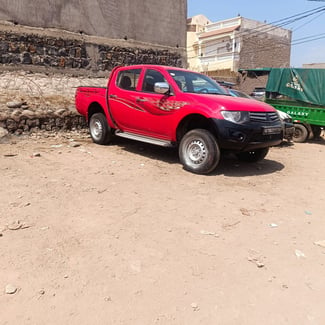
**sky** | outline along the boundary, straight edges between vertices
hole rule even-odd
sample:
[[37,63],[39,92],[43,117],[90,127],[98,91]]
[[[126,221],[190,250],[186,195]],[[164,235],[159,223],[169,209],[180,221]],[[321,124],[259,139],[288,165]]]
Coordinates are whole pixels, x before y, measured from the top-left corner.
[[[239,15],[244,17],[262,22],[272,23],[301,13],[323,7],[325,8],[325,1],[291,0],[274,0],[270,1],[252,0],[232,0],[228,1],[210,0],[188,0],[188,18],[198,14],[203,14],[210,20],[214,22],[235,17]],[[292,40],[297,43],[304,42],[301,44],[293,45],[291,49],[291,67],[300,67],[305,63],[325,63],[325,9],[324,11],[302,19],[284,26],[284,28],[292,30]],[[321,39],[309,42],[305,42],[310,36],[321,37]]]

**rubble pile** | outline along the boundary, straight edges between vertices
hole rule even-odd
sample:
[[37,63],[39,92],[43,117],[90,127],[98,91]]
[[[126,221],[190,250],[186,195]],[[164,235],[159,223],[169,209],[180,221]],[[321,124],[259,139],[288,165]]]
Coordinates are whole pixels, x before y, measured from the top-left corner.
[[26,102],[7,102],[7,109],[1,109],[0,114],[0,127],[6,129],[9,133],[13,133],[17,135],[33,132],[38,132],[39,130],[52,131],[81,129],[87,126],[85,118],[67,108],[50,109],[34,108],[30,107]]
[[18,72],[11,72],[7,71],[0,74],[0,88],[3,89],[0,99],[0,127],[10,133],[18,135],[23,134],[37,133],[39,131],[59,131],[76,130],[84,128],[87,126],[85,118],[79,115],[74,106],[74,94],[78,86],[104,86],[107,81],[107,78],[76,77],[72,76],[40,73],[34,73],[22,71]]

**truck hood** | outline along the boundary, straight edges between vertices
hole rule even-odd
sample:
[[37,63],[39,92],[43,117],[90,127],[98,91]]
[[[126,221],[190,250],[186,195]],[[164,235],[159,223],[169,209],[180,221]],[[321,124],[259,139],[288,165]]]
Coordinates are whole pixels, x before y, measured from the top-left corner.
[[210,94],[190,94],[186,93],[191,99],[194,103],[195,101],[198,106],[203,106],[207,109],[213,110],[217,109],[218,110],[246,111],[257,112],[273,112],[276,110],[272,106],[263,102],[256,100],[252,99],[248,99],[240,97],[236,97],[224,95]]

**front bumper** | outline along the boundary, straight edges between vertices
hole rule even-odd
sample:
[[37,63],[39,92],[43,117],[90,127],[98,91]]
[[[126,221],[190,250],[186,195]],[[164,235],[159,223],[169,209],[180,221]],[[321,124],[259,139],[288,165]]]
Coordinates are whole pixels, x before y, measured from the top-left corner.
[[242,124],[233,123],[225,120],[217,119],[213,119],[219,146],[222,149],[240,152],[243,151],[248,151],[277,145],[281,143],[283,138],[283,127],[280,121],[272,122],[249,122]]

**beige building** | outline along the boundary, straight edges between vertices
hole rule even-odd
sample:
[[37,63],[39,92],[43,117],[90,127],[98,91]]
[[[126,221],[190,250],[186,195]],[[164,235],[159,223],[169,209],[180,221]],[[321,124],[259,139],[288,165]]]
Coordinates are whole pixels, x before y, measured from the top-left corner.
[[216,77],[223,75],[234,76],[239,69],[251,69],[265,67],[290,67],[290,61],[291,37],[291,31],[264,23],[245,18],[240,16],[233,18],[213,23],[203,15],[200,15],[187,19],[187,45],[188,65],[190,69],[208,74]]
[[198,57],[198,34],[204,32],[207,25],[212,23],[206,16],[202,15],[198,15],[187,19],[187,52],[188,66],[194,70],[199,70],[195,67],[197,67]]
[[307,64],[303,64],[302,67],[308,69],[306,68],[311,69],[325,69],[325,63],[311,63]]

